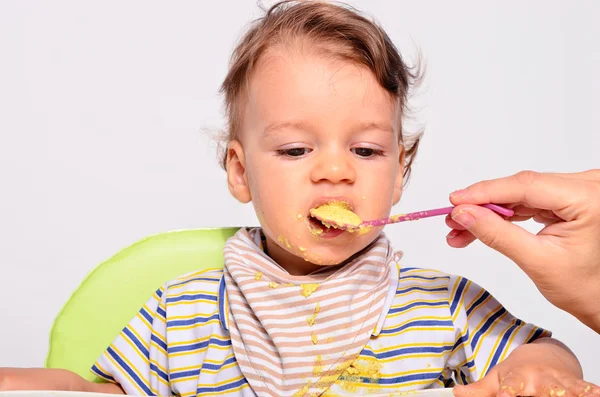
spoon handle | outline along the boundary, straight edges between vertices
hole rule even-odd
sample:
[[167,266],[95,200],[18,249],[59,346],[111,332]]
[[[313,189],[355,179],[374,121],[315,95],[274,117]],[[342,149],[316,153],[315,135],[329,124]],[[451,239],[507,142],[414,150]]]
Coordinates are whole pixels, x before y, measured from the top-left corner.
[[[450,214],[455,207],[453,206],[447,207],[404,214],[394,215],[388,218],[369,221],[364,221],[361,226],[369,226],[374,227],[407,221],[412,221],[424,218]],[[494,204],[485,204],[481,206],[489,209],[501,215],[508,217],[514,215],[514,211],[504,207]]]

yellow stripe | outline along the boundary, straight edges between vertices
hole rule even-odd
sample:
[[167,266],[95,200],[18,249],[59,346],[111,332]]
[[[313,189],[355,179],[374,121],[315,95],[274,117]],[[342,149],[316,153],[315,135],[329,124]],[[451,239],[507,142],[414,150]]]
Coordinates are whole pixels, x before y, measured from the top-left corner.
[[197,384],[197,388],[203,388],[216,387],[228,384],[230,383],[234,383],[242,379],[244,379],[244,375],[238,377],[219,382],[207,384]]
[[[192,340],[188,340],[177,342],[173,342],[169,343],[169,347],[171,347],[185,345],[204,342],[213,339],[219,340],[225,342],[232,340],[230,338],[226,337],[221,338],[221,337],[217,335],[212,334],[208,336],[203,338],[201,338]],[[213,360],[204,360],[204,362],[208,362]],[[219,362],[215,361],[213,362],[217,363]]]
[[[392,325],[382,329],[384,330],[388,330],[394,328],[400,327],[409,323],[418,321],[435,320],[448,320],[451,318],[448,316],[419,316],[405,321],[401,323]],[[387,336],[387,334],[383,334],[382,336]],[[436,326],[431,326],[434,327]]]
[[464,304],[464,305],[465,313],[467,309],[483,295],[486,291],[485,289],[481,288],[479,293],[471,300],[471,302]]
[[454,327],[444,327],[433,326],[429,327],[411,327],[398,332],[394,333],[385,334],[386,338],[388,336],[395,336],[403,334],[407,332],[418,331],[454,331]]
[[148,387],[152,392],[157,394],[157,392],[151,385],[147,384],[146,383],[144,378],[138,370],[124,354],[115,347],[117,346],[111,345],[112,349],[118,354],[120,358],[128,364],[132,371],[134,371],[138,376]]
[[[461,308],[463,308],[464,300],[466,294],[472,283],[470,280],[467,280],[467,283],[462,293],[454,314],[453,313],[452,319],[453,323],[455,323],[458,315],[461,311]],[[454,301],[454,292],[449,301],[452,302]],[[459,282],[457,282],[455,287],[457,288],[459,284]]]
[[140,395],[144,395],[145,393],[127,372],[123,370],[121,366],[108,354],[108,351],[105,351],[104,354],[113,364],[117,371],[123,375],[128,379],[129,379],[131,384],[140,392]]
[[188,351],[173,353],[169,354],[169,357],[175,357],[188,355],[197,354],[201,353],[205,351],[210,347],[212,349],[223,350],[227,350],[231,349],[231,346],[226,346],[210,345],[208,346],[203,348],[190,351]]
[[[415,310],[426,310],[439,309],[443,309],[448,307],[448,305],[444,305],[446,306],[434,306],[436,307],[428,306],[416,306],[406,310],[391,314],[388,314],[386,318],[392,318],[400,316],[404,314],[409,313]],[[447,302],[447,299],[441,299],[439,300],[421,300],[422,302],[435,303],[443,302]]]
[[181,305],[186,305],[200,303],[206,303],[214,305],[218,302],[210,300],[202,299],[195,299],[197,300],[189,301],[181,301],[168,303],[169,307]]
[[[110,371],[106,371],[106,369],[101,366],[99,362],[100,361],[98,361],[93,364],[97,367],[97,368],[105,374],[109,376],[113,376],[112,375]],[[111,380],[113,381],[107,379],[107,381],[111,382],[112,383],[116,383],[116,381],[115,380]]]
[[175,294],[169,293],[167,297],[167,298],[171,299],[172,298],[176,298],[184,295],[188,295],[201,294],[213,296],[218,296],[218,291],[217,293],[205,290],[199,289],[195,289],[193,290],[186,290],[182,292]]
[[[169,383],[163,379],[160,375],[151,369],[149,370],[156,375],[154,376],[162,383],[168,387],[170,387]],[[151,363],[156,365],[161,371],[168,375],[169,375],[169,372],[162,367],[154,360],[150,360]]]
[[[420,279],[422,278],[417,279],[419,283],[429,283],[442,282],[442,281],[445,282],[439,286],[442,287],[446,282],[447,284],[448,277],[435,277],[437,278],[429,279]],[[408,278],[409,280],[411,276],[403,276],[403,278]],[[417,281],[415,280],[410,280],[413,281]],[[403,280],[399,281],[402,282]]]
[[[396,345],[389,346],[382,348],[377,349],[370,346],[368,344],[365,348],[376,354],[379,354],[394,350],[405,348],[416,347],[442,347],[450,345],[446,342],[417,342],[413,343],[407,343]],[[379,339],[383,342],[381,335],[378,339]]]
[[138,348],[129,338],[124,332],[121,332],[121,338],[132,348],[145,363],[148,363],[148,359]]
[[467,320],[470,319],[473,314],[477,312],[477,310],[481,309],[481,308],[486,306],[489,300],[490,300],[493,298],[491,294],[489,294],[488,297],[475,308],[473,309],[467,317]]
[[[230,389],[224,392],[219,391],[217,392],[205,392],[201,395],[203,396],[222,395],[225,393],[227,394],[235,392],[243,389],[249,387],[249,383],[246,383],[236,388]],[[181,394],[181,397],[193,396],[197,395],[195,391],[187,393]]]
[[222,360],[214,360],[206,359],[200,364],[189,366],[180,367],[172,368],[170,372],[173,373],[185,371],[194,370],[202,368],[203,364],[212,364],[216,365],[224,363],[226,361],[234,356],[233,354],[229,354]]
[[[367,384],[359,382],[337,381],[334,383],[341,387],[348,385],[352,389],[354,389],[353,385],[358,388],[365,388],[382,390],[391,389],[398,389],[399,385],[397,384],[384,385],[375,383],[371,384]],[[404,382],[399,386],[403,389],[408,389],[415,386],[422,385],[429,385],[433,383],[437,383],[443,386],[443,382],[436,378],[434,379],[420,380],[408,382]],[[404,393],[400,390],[399,395],[401,395]],[[344,386],[339,385],[343,384]]]
[[490,334],[497,325],[497,324],[509,313],[505,311],[501,316],[497,318],[489,328],[480,338],[477,345],[473,355],[473,356],[477,358],[478,352],[483,344],[484,339]]
[[220,323],[219,319],[214,319],[201,323],[196,324],[181,326],[171,326],[169,327],[169,331],[180,330],[192,329],[210,324],[220,324]]
[[146,340],[139,335],[137,331],[133,328],[127,327],[138,339],[139,342],[143,344],[146,349],[150,348]]
[[390,363],[396,361],[401,361],[406,358],[416,359],[419,358],[438,358],[450,353],[452,351],[448,350],[443,352],[435,353],[405,353],[396,356],[383,359],[378,359],[375,361],[385,363]]
[[216,314],[218,314],[218,311],[214,311],[213,313],[195,313],[188,315],[173,316],[169,316],[169,321],[175,320],[179,320],[192,319],[199,317],[210,317]]
[[499,333],[497,334],[496,341],[493,346],[492,350],[488,353],[488,358],[482,372],[484,374],[486,374],[488,370],[491,363],[491,361],[502,339],[502,337],[511,327],[515,325],[515,320],[513,320]]
[[[435,295],[440,294],[447,295],[447,288],[442,291],[434,291],[433,288],[431,290],[425,289],[413,290],[400,293],[396,293],[396,297],[404,296],[412,294],[419,293],[426,295]],[[407,287],[402,287],[402,289],[407,289],[415,287],[419,288],[423,288],[415,284],[415,285]],[[396,306],[391,306],[392,308]],[[441,287],[436,287],[439,288]]]
[[499,360],[499,362],[501,362],[505,359],[506,355],[510,350],[510,346],[511,346],[514,339],[519,332],[519,330],[525,326],[525,322],[522,322],[514,331],[512,335],[507,343],[503,352]]

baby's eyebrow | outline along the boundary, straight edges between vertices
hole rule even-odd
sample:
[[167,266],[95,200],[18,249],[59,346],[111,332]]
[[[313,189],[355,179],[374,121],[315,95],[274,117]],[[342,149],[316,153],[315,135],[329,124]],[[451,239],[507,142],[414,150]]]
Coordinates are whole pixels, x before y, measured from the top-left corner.
[[281,130],[288,129],[302,130],[306,131],[310,130],[312,126],[308,123],[304,121],[285,121],[281,122],[276,122],[269,125],[264,129],[263,133],[263,137],[266,137],[281,131]]
[[[282,122],[276,122],[269,125],[263,130],[263,137],[267,137],[273,135],[286,129],[292,129],[296,130],[309,131],[315,127],[306,121],[284,121]],[[378,130],[392,134],[396,134],[394,128],[390,123],[369,121],[370,122],[361,122],[351,128],[353,133],[362,131],[373,130]]]

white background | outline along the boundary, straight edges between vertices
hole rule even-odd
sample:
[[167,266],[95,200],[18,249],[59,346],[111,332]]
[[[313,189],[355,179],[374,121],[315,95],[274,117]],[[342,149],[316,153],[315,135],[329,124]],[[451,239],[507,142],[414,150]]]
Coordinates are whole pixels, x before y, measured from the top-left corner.
[[[147,235],[176,229],[257,224],[252,206],[235,203],[227,191],[224,172],[218,166],[211,135],[223,126],[221,100],[217,90],[226,72],[230,51],[246,24],[260,13],[254,1],[219,2],[75,1],[2,1],[0,7],[0,366],[43,366],[51,321],[77,285],[95,265],[131,243]],[[544,171],[574,171],[600,167],[600,77],[599,23],[600,2],[566,2],[541,0],[524,2],[413,2],[356,1],[352,3],[378,18],[407,59],[414,59],[416,44],[421,48],[429,67],[425,83],[415,101],[427,131],[411,182],[396,212],[407,212],[448,205],[447,193],[481,179],[503,176],[525,169]],[[515,315],[553,330],[580,357],[589,380],[600,384],[600,337],[545,301],[532,284],[512,262],[478,243],[465,250],[453,250],[445,244],[446,227],[441,217],[386,228],[396,247],[405,250],[405,264],[435,268],[468,276],[491,291]]]

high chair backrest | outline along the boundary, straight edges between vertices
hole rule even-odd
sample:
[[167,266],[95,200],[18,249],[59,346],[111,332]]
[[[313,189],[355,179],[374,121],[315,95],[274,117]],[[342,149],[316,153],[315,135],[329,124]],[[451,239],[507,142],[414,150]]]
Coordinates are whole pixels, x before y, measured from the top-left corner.
[[51,331],[49,351],[46,361],[46,367],[68,369],[90,380],[94,380],[95,376],[89,371],[93,363],[151,296],[162,284],[183,274],[199,270],[223,267],[223,248],[226,240],[236,232],[239,228],[216,228],[167,232],[145,238],[122,250],[111,258],[97,266],[84,280],[72,295],[56,318]]

